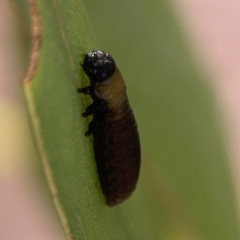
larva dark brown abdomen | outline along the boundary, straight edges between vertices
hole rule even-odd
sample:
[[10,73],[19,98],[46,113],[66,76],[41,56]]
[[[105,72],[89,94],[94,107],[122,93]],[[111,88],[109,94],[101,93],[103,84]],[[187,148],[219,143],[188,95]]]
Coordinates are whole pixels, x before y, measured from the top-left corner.
[[[106,114],[109,121],[103,128],[99,127],[93,132],[94,140],[94,147],[97,166],[102,189],[106,197],[107,203],[109,206],[113,206],[122,202],[130,196],[136,187],[139,175],[140,165],[140,145],[136,122],[132,110],[127,101],[126,102],[126,108],[121,119],[117,119],[111,112]],[[98,143],[102,142],[102,144]]]
[[92,95],[93,103],[87,109],[83,116],[85,117],[93,113],[93,120],[89,125],[89,129],[86,135],[93,134],[94,142],[94,149],[98,172],[101,185],[106,201],[109,206],[113,206],[122,202],[130,196],[136,187],[139,175],[141,158],[140,153],[140,142],[135,119],[127,97],[125,83],[120,71],[116,66],[114,61],[110,55],[101,51],[95,51],[86,55],[82,66],[87,75],[89,76],[91,83],[89,87],[79,89],[79,92]]

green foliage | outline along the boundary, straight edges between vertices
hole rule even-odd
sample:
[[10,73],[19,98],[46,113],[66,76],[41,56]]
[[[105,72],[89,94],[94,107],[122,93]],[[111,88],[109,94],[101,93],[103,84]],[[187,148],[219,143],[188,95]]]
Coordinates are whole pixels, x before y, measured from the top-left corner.
[[163,1],[152,0],[148,1],[85,1],[86,8],[101,46],[113,55],[125,76],[129,95],[138,122],[143,152],[143,164],[140,181],[138,188],[130,200],[116,207],[110,208],[105,205],[96,170],[91,139],[84,136],[88,122],[80,116],[90,101],[77,93],[78,87],[87,85],[88,81],[82,72],[80,65],[84,53],[99,48],[94,42],[91,28],[88,23],[88,18],[82,1],[71,0],[67,1],[59,0],[39,0],[36,7],[38,13],[31,12],[30,15],[39,14],[41,44],[37,46],[38,60],[32,63],[37,67],[31,69],[23,85],[37,146],[57,209],[69,239],[114,240],[130,239],[147,240],[162,239],[166,240],[207,239],[211,240],[240,239],[237,222],[236,206],[227,159],[215,105],[213,95],[196,65],[196,60],[191,57],[188,47],[177,24],[170,7]]
[[[35,10],[39,10],[40,24],[34,27],[40,27],[41,43],[38,47],[39,57],[36,62],[32,61],[36,66],[36,73],[24,82],[23,86],[32,122],[36,142],[51,191],[66,232],[69,238],[80,239],[133,239],[125,232],[126,226],[125,220],[119,212],[119,208],[109,209],[105,204],[103,195],[100,188],[93,153],[91,139],[83,136],[87,129],[88,122],[80,116],[86,106],[85,100],[77,93],[77,88],[80,87],[79,78],[83,83],[83,78],[80,72],[80,64],[83,54],[89,51],[93,46],[91,39],[88,35],[88,27],[86,21],[86,15],[81,2],[76,5],[75,1],[61,2],[38,1],[36,8],[30,13],[37,17]],[[35,41],[39,42],[39,36],[36,37]],[[120,218],[115,218],[116,214]]]

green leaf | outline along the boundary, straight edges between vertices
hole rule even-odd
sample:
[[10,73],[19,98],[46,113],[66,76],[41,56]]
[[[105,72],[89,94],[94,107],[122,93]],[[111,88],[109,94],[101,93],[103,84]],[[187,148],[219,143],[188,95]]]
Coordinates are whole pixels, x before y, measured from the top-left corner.
[[85,1],[86,8],[94,27],[99,42],[104,50],[108,51],[113,55],[125,76],[129,95],[139,125],[143,154],[143,165],[139,184],[137,190],[129,200],[113,209],[106,206],[97,175],[91,139],[84,136],[89,122],[80,116],[90,101],[77,93],[77,87],[88,85],[88,80],[84,75],[80,67],[83,54],[100,47],[94,42],[93,34],[82,1],[71,0],[67,1],[59,0],[29,0],[32,35],[32,49],[29,67],[23,86],[36,143],[38,150],[56,207],[68,239],[118,240],[127,239],[149,240],[162,239],[167,240],[206,239],[213,240],[240,239],[236,201],[233,189],[227,156],[222,138],[220,116],[215,105],[213,93],[192,56],[173,15],[172,10],[164,1],[153,0],[147,1]]
[[[69,239],[133,239],[126,229],[125,217],[119,214],[119,207],[112,209],[107,207],[99,184],[92,147],[91,139],[84,136],[88,123],[86,119],[82,118],[81,114],[86,108],[86,100],[76,92],[81,85],[79,80],[84,83],[83,75],[80,71],[80,63],[84,54],[94,47],[91,38],[88,34],[89,27],[86,21],[86,14],[81,2],[71,1],[38,1],[30,0],[29,4],[32,21],[32,47],[31,58],[27,75],[23,83],[23,87],[30,115],[36,143],[39,153],[55,204],[66,234]],[[86,85],[89,80],[85,79]]]

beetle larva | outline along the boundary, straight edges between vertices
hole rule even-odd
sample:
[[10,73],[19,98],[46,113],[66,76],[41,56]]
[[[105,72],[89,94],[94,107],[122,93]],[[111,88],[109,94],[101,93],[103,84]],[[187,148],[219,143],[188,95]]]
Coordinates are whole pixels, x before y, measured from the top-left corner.
[[86,133],[86,136],[93,134],[93,142],[96,162],[100,181],[103,192],[106,198],[106,201],[109,206],[113,206],[122,202],[130,196],[136,187],[139,175],[141,158],[139,136],[135,119],[126,94],[126,88],[124,80],[120,71],[113,59],[108,53],[101,51],[94,51],[84,55],[84,62],[82,65],[84,71],[90,79],[90,86],[78,89],[79,93],[90,94],[94,102],[86,108],[86,112],[82,114],[83,118],[93,114],[93,119],[89,125],[89,129]]

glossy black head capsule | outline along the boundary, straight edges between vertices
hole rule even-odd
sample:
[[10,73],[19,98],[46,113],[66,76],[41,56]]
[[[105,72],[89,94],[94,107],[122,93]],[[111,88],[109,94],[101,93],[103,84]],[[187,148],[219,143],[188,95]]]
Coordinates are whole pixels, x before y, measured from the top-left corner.
[[111,56],[107,53],[103,51],[94,51],[84,55],[84,61],[82,65],[83,69],[85,72],[89,77],[92,82],[100,82],[105,80],[111,77],[115,71],[116,70],[116,66],[115,62]]

